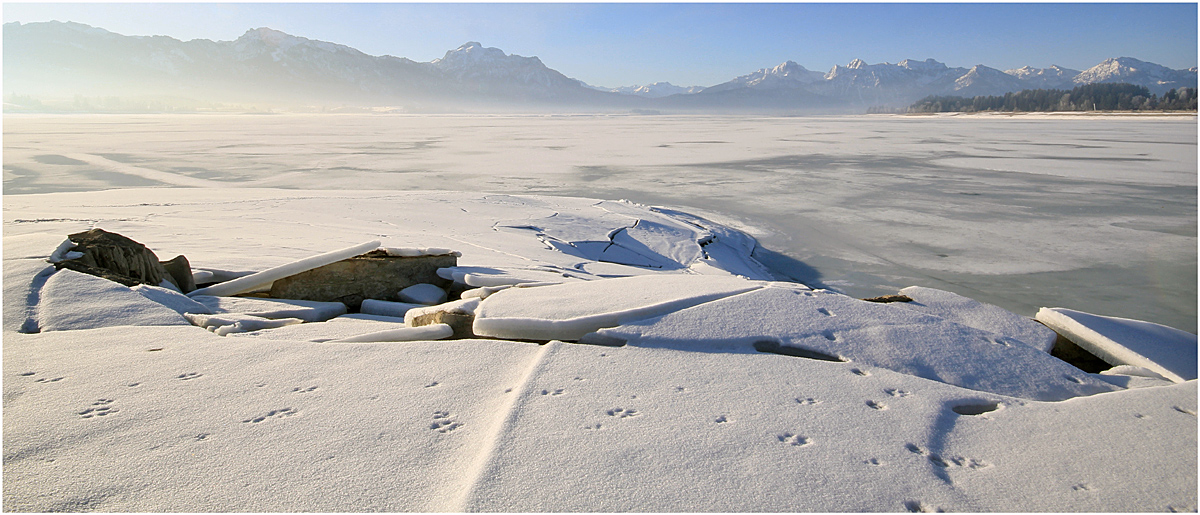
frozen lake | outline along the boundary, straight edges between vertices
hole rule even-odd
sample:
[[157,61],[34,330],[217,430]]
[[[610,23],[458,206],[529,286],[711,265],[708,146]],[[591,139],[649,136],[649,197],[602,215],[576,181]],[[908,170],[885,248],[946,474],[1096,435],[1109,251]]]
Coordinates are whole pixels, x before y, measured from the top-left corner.
[[793,279],[859,296],[886,294],[913,285],[944,289],[1030,316],[1042,305],[1145,320],[1197,332],[1197,121],[1195,117],[1090,117],[1074,116],[898,117],[878,116],[788,118],[668,116],[178,115],[5,115],[3,194],[87,191],[127,187],[190,186],[376,190],[447,190],[582,196],[672,206],[735,226],[757,237],[765,250],[759,259]]

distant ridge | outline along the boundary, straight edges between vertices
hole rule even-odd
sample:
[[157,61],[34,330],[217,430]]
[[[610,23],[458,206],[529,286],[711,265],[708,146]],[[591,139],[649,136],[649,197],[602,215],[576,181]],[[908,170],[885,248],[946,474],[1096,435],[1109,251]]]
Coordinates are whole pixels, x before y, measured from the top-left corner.
[[1080,84],[1121,82],[1144,86],[1157,95],[1179,87],[1197,87],[1197,69],[1176,70],[1127,57],[1109,59],[1082,72],[1054,66],[1042,69],[1027,67],[1002,71],[979,64],[970,68],[953,68],[933,59],[871,64],[857,59],[824,73],[807,69],[791,60],[708,87],[682,87],[663,82],[618,88],[590,86],[546,66],[539,58],[514,55],[471,41],[430,62],[417,62],[401,57],[368,55],[348,46],[295,36],[265,27],[250,29],[235,41],[181,40],[163,36],[141,37],[119,35],[100,28],[70,22],[10,23],[3,25],[5,102],[75,99],[106,99],[153,98],[164,106],[200,107],[222,103],[245,103],[276,107],[352,107],[393,106],[400,111],[623,111],[634,110],[692,112],[862,112],[874,106],[903,107],[929,95],[996,95],[1028,89],[1070,88]]

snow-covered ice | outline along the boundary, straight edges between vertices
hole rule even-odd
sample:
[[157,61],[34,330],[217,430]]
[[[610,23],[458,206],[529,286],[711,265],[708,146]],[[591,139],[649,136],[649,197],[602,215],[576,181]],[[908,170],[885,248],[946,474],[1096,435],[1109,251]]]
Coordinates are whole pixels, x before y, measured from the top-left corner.
[[426,305],[410,303],[386,301],[374,299],[364,299],[360,307],[360,312],[367,314],[396,317],[403,319],[407,311],[411,309],[424,307]]
[[36,306],[38,317],[37,327],[42,331],[77,330],[119,326],[142,325],[148,326],[163,325],[185,325],[189,322],[178,312],[170,307],[154,301],[123,285],[90,275],[64,269],[56,272],[47,279],[40,290],[40,300]]
[[[1151,123],[1071,122],[1054,125],[1062,141],[1099,148],[1029,149],[1034,122],[892,121],[700,118],[691,127],[671,118],[324,118],[312,136],[290,137],[304,117],[259,117],[228,133],[227,117],[144,118],[137,145],[116,145],[105,117],[6,119],[4,234],[4,509],[16,511],[1191,511],[1197,510],[1197,380],[1172,383],[1148,368],[1127,366],[1089,375],[1049,356],[1024,325],[1037,307],[1008,316],[969,298],[1010,309],[1057,293],[1067,279],[1006,273],[1009,259],[1050,274],[1057,265],[1106,277],[1068,291],[1120,290],[1121,306],[1140,302],[1123,272],[1147,262],[1194,270],[1194,219],[1194,143],[1155,143],[1174,137]],[[520,336],[556,340],[542,344],[500,339],[339,343],[335,340],[447,332],[447,326],[408,327],[401,319],[268,299],[193,296],[218,318],[247,322],[259,314],[291,325],[221,336],[186,322],[174,295],[148,287],[86,289],[46,261],[65,236],[98,225],[140,240],[161,256],[185,254],[196,269],[224,281],[370,240],[393,249],[458,249],[460,266],[441,272],[476,293],[426,310],[461,310],[486,320],[509,320]],[[101,162],[124,160],[238,188],[152,188],[21,195],[37,188],[95,189],[126,181],[111,166],[96,174],[36,158],[63,152]],[[956,292],[922,291],[916,305],[872,304],[820,288],[858,279],[885,294],[913,284]],[[132,302],[148,320],[84,329],[36,330],[44,315],[69,311],[99,321]],[[1099,211],[1112,197],[1162,200],[1154,211]],[[1133,150],[1152,154],[1136,184],[1118,182]],[[808,263],[818,269],[811,287],[777,280],[782,269],[803,276]],[[929,248],[904,244],[932,227],[948,238]],[[800,261],[755,246],[754,240],[783,242],[783,234],[804,242],[778,246]],[[555,143],[581,151],[531,150],[552,126]],[[179,148],[173,126],[213,149]],[[1144,286],[1157,296],[1186,281],[1170,278]],[[476,193],[482,190],[587,194],[579,197]],[[96,138],[42,137],[64,125]],[[396,150],[402,134],[428,135],[409,151]],[[933,161],[938,178],[903,179]],[[618,347],[565,343],[566,336],[626,345]],[[655,207],[594,197],[637,199],[676,207]],[[1057,210],[1063,229],[1038,217]],[[841,263],[863,274],[830,275]],[[373,128],[394,144],[360,136]],[[1002,171],[956,168],[986,162]],[[330,191],[356,182],[376,189]],[[1194,141],[1194,123],[1175,126]],[[160,315],[181,325],[148,325]],[[899,184],[894,197],[871,196]],[[946,129],[930,144],[930,126]]]
[[369,252],[379,247],[379,241],[371,241],[357,245],[324,253],[281,265],[265,270],[190,292],[189,296],[229,296],[256,290],[263,287],[268,286],[276,280]]
[[899,291],[910,298],[912,302],[893,303],[892,305],[938,316],[963,325],[1004,335],[1047,352],[1053,348],[1057,335],[1054,331],[1028,317],[1023,317],[993,305],[983,303],[946,291],[912,285]]
[[1175,382],[1181,382],[1197,379],[1197,335],[1153,323],[1114,317],[1107,317],[1061,308],[1044,308],[1035,315],[1037,319],[1084,349],[1113,365],[1130,365],[1145,368]]
[[401,301],[405,303],[424,305],[433,305],[442,303],[447,300],[447,292],[441,288],[435,285],[426,283],[421,283],[403,289],[398,292],[398,296]]

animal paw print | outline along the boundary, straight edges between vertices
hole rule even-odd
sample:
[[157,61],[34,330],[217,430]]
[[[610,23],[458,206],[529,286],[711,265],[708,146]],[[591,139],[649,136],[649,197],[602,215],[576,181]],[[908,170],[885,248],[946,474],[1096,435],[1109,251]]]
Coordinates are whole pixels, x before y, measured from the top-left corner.
[[462,424],[451,419],[451,413],[444,411],[436,411],[433,416],[434,421],[430,424],[429,428],[440,433],[447,433],[453,431],[462,426]]
[[599,423],[597,423],[592,425],[584,426],[583,429],[588,430],[597,430],[601,429],[602,425]]
[[176,376],[177,379],[184,380],[190,380],[195,379],[203,375],[198,373],[193,372],[189,372]]
[[861,376],[871,376],[870,372],[862,370],[858,368],[851,368],[850,371],[856,375]]
[[1071,487],[1073,491],[1091,491],[1091,486],[1085,483],[1079,483]]
[[813,405],[820,404],[822,401],[817,400],[813,398],[809,397],[810,398],[796,398],[795,400],[798,404],[805,405]]
[[901,389],[890,388],[884,389],[884,393],[885,393],[893,397],[905,397],[911,395],[911,393]]
[[864,403],[872,409],[881,411],[889,409],[887,405],[882,403],[877,402],[872,400],[868,400]]
[[880,460],[877,458],[869,458],[871,459],[864,460],[863,463],[866,464],[874,466],[882,466],[884,463]]
[[298,411],[290,407],[276,410],[272,410],[265,414],[247,419],[242,421],[244,423],[253,423],[255,424],[260,423],[270,418],[282,418],[292,416],[298,414]]
[[559,389],[549,390],[544,390],[546,389],[541,390],[540,394],[544,396],[558,396],[564,394],[564,389],[560,388]]
[[307,393],[312,392],[318,389],[318,386],[311,386],[307,387],[294,387],[291,391],[295,393]]
[[436,381],[433,381],[429,383],[424,385],[424,388],[431,388],[439,386],[440,383]]
[[729,419],[724,415],[720,415],[713,421],[716,423],[725,423],[729,422]]
[[111,406],[113,399],[104,399],[102,398],[93,403],[90,407],[78,413],[81,418],[89,418],[106,416],[119,411],[118,409]]
[[606,411],[607,415],[619,418],[626,418],[639,416],[641,414],[635,409],[618,408],[614,408]]
[[991,467],[992,465],[986,461],[970,458],[966,458],[959,456],[943,457],[913,444],[909,443],[904,447],[912,453],[925,456],[933,465],[943,468],[960,467],[964,467],[970,469],[979,469]]
[[1196,412],[1192,410],[1178,406],[1173,406],[1172,408],[1177,411],[1181,413],[1187,414],[1193,416],[1197,416]]
[[783,434],[776,435],[779,442],[799,447],[810,445],[812,442],[809,438],[788,432],[781,433]]
[[926,506],[919,501],[914,500],[904,501],[903,505],[906,511],[913,513],[924,513],[929,512],[944,513],[943,509],[939,507],[934,507]]
[[51,383],[60,381],[65,378],[63,377],[58,377],[54,378],[40,378],[34,381],[37,383]]

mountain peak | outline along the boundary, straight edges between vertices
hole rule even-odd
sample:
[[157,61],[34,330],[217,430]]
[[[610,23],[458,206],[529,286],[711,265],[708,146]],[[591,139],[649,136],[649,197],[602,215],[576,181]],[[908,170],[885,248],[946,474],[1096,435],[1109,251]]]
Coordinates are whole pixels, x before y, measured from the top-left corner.
[[868,66],[866,62],[860,59],[853,59],[847,66],[847,68],[852,69],[862,69]]

